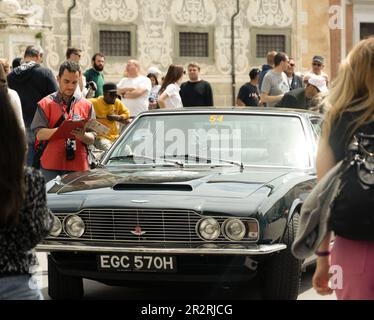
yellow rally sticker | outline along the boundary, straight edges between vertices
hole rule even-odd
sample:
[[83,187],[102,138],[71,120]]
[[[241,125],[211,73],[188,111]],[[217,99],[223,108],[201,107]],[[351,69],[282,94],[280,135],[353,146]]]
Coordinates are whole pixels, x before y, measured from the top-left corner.
[[211,115],[209,121],[212,123],[218,122],[222,122],[224,120],[224,116],[222,115]]

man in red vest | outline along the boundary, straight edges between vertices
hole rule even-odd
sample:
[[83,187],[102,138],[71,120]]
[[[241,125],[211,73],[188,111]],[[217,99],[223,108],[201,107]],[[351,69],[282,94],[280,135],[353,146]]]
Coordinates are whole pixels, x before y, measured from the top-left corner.
[[35,134],[39,142],[48,142],[40,159],[41,169],[47,182],[58,176],[71,172],[80,171],[85,171],[89,169],[87,145],[94,144],[95,134],[91,132],[87,132],[82,128],[76,128],[71,133],[72,139],[62,138],[50,139],[58,129],[59,125],[65,120],[88,120],[96,117],[91,102],[81,97],[75,97],[74,93],[79,83],[80,67],[76,62],[68,60],[61,64],[57,79],[59,86],[59,91],[48,96],[39,101],[37,111],[34,117],[31,127]]

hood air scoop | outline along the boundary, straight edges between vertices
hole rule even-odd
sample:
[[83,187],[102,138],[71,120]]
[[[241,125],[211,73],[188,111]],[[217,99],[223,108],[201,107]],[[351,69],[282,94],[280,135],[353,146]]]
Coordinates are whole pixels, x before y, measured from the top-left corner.
[[128,190],[143,190],[162,191],[193,191],[193,189],[191,185],[183,184],[153,184],[133,183],[120,183],[113,186],[113,190],[119,191]]

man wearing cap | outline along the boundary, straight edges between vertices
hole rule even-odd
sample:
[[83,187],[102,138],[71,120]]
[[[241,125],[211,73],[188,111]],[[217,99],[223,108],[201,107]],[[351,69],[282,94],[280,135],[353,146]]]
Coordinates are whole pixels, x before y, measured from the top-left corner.
[[108,133],[104,136],[98,135],[95,141],[95,147],[101,150],[107,151],[118,137],[120,132],[118,126],[116,122],[123,123],[128,119],[130,115],[129,111],[118,98],[117,87],[115,83],[105,83],[103,86],[103,96],[96,98],[90,99],[94,107],[96,115],[96,119],[101,123],[110,129]]
[[326,79],[322,76],[312,75],[309,79],[306,88],[300,88],[292,90],[284,95],[283,99],[275,106],[278,107],[286,108],[307,109],[313,109],[316,107],[316,103],[317,97],[323,95],[327,94],[328,90],[326,84]]
[[312,70],[309,71],[304,77],[304,82],[306,85],[309,79],[312,75],[316,75],[325,77],[326,83],[327,86],[328,84],[329,79],[328,76],[323,70],[325,66],[323,57],[318,55],[313,57],[312,66]]

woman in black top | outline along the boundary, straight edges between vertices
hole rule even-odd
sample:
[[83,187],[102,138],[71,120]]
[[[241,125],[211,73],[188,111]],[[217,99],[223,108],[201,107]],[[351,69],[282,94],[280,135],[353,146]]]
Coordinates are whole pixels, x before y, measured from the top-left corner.
[[0,201],[1,205],[0,216],[0,299],[39,299],[43,298],[31,274],[37,262],[33,249],[41,239],[47,235],[52,226],[52,216],[46,205],[46,198],[44,180],[41,173],[30,168],[25,168],[26,146],[25,134],[19,126],[8,95],[5,72],[0,64],[0,143],[2,150],[0,154]]
[[[323,131],[318,150],[317,159],[317,175],[320,180],[334,165],[345,157],[345,151],[355,132],[360,128],[369,128],[374,134],[374,38],[370,38],[360,42],[350,53],[347,58],[342,64],[329,96],[325,102],[328,111],[324,124]],[[338,299],[374,299],[374,242],[352,240],[336,236],[330,258],[329,247],[332,233],[328,231],[317,252],[317,265],[313,280],[313,286],[320,295],[331,294],[335,290]],[[331,273],[334,274],[335,288],[329,288],[328,283]]]

